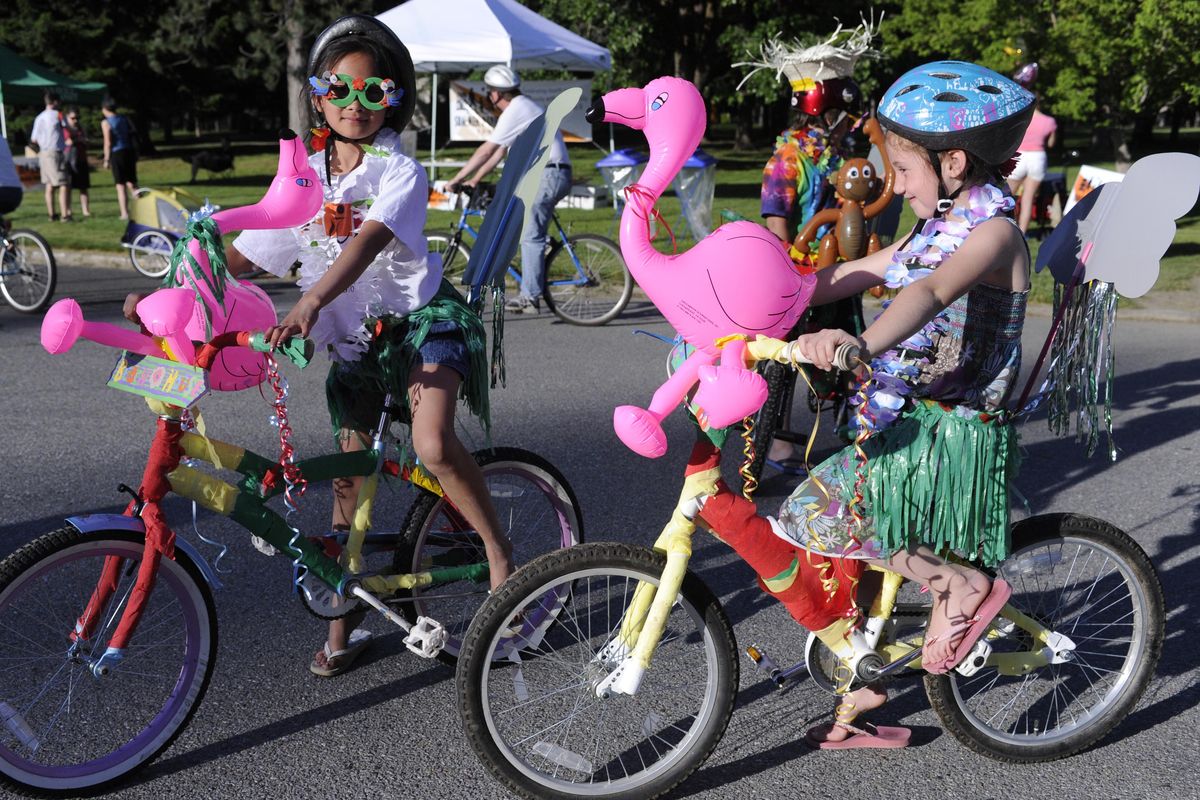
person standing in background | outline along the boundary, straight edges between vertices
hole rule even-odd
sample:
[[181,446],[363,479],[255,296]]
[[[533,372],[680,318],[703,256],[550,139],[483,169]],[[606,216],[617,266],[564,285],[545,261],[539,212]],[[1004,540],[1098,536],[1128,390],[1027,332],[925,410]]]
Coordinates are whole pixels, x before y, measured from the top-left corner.
[[[569,193],[572,181],[572,168],[562,134],[557,131],[550,149],[550,157],[542,176],[532,210],[532,224],[522,233],[521,248],[522,279],[518,296],[505,304],[506,311],[523,314],[537,314],[540,310],[540,299],[543,291],[547,230],[556,204]],[[515,141],[544,111],[535,101],[520,93],[520,76],[508,66],[496,65],[487,70],[484,77],[489,102],[501,112],[491,137],[481,144],[447,186],[451,192],[464,183],[474,187],[495,168]]]
[[112,172],[118,200],[120,219],[128,219],[128,204],[137,188],[137,174],[136,170],[137,156],[134,125],[126,116],[116,113],[116,104],[114,99],[110,97],[105,99],[102,105],[103,120],[101,124],[104,139],[104,167]]
[[[72,216],[68,203],[68,191],[65,158],[65,140],[62,117],[59,111],[59,97],[56,92],[46,91],[44,95],[45,108],[35,119],[31,134],[31,141],[37,149],[42,182],[45,186],[45,201],[49,221],[61,220],[69,221]],[[54,198],[57,191],[59,212],[55,211]]]
[[87,137],[80,122],[78,107],[70,107],[66,113],[64,130],[67,143],[65,151],[65,159],[68,176],[68,190],[67,207],[71,205],[70,190],[75,189],[79,194],[82,216],[86,218],[90,217],[90,166],[88,162]]
[[[1018,158],[1014,170],[1008,177],[1009,188],[1014,196],[1020,194],[1018,224],[1022,233],[1027,233],[1040,184],[1045,179],[1047,164],[1047,150],[1055,146],[1057,123],[1052,117],[1035,108],[1032,119],[1020,144]],[[1032,62],[1023,66],[1014,74],[1013,79],[1024,88],[1034,93],[1040,103],[1040,96],[1034,88],[1038,74],[1038,63]]]

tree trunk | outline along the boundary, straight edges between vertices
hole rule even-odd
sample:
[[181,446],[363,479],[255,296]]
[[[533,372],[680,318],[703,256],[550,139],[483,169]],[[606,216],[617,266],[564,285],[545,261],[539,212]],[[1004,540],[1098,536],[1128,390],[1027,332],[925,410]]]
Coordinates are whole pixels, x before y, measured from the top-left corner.
[[302,51],[303,27],[294,15],[289,14],[285,18],[284,24],[287,35],[287,44],[285,78],[285,89],[287,93],[288,127],[301,136],[309,126],[309,109],[304,107],[300,92],[307,77],[303,75],[306,65],[307,54]]

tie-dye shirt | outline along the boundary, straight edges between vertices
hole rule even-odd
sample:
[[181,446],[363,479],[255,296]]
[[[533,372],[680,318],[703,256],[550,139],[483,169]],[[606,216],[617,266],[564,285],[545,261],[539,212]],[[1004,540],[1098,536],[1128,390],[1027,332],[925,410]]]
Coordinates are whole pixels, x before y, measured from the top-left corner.
[[774,216],[787,218],[790,225],[798,229],[817,212],[833,205],[835,195],[827,178],[841,167],[843,159],[828,149],[825,132],[811,127],[787,129],[777,138],[775,151],[763,170],[761,194],[761,213],[763,217]]

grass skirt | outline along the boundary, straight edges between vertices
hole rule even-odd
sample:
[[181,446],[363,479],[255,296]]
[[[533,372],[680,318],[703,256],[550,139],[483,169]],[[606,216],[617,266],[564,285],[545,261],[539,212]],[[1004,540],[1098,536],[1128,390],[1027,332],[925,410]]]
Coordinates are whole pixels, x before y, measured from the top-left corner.
[[957,406],[948,408],[923,399],[893,425],[861,443],[868,459],[857,521],[851,511],[856,486],[857,448],[850,445],[820,464],[782,505],[777,532],[801,547],[826,556],[883,559],[910,545],[924,544],[938,551],[950,549],[990,566],[1002,561],[1010,551],[1008,482],[1016,473],[1019,463],[1016,431],[997,416]]

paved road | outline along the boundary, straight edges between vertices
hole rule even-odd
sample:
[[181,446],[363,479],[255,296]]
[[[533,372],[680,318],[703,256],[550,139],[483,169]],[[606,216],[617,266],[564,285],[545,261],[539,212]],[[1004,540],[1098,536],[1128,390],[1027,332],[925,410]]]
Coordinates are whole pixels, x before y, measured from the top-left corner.
[[[674,797],[829,797],[860,781],[850,796],[925,797],[1199,797],[1195,731],[1200,730],[1199,606],[1193,592],[1200,579],[1200,429],[1200,352],[1195,325],[1124,321],[1118,335],[1117,436],[1122,455],[1115,465],[1048,436],[1040,420],[1023,429],[1026,459],[1019,485],[1035,511],[1076,510],[1107,518],[1130,532],[1149,552],[1162,574],[1168,602],[1168,637],[1157,677],[1140,707],[1101,746],[1064,762],[1014,768],[973,755],[939,728],[918,683],[897,683],[889,710],[875,718],[914,727],[914,748],[893,752],[810,753],[798,740],[807,724],[828,714],[833,702],[806,680],[784,694],[767,689],[745,662],[737,712],[715,755]],[[192,725],[168,751],[112,796],[126,798],[503,797],[467,749],[454,709],[452,672],[405,653],[398,637],[375,620],[381,638],[353,672],[334,680],[316,680],[306,668],[324,630],[287,592],[288,565],[251,550],[242,531],[219,519],[201,518],[204,532],[232,543],[225,589],[218,593],[221,646],[211,690]],[[588,539],[648,543],[663,524],[676,492],[689,435],[679,414],[668,422],[672,451],[653,463],[625,452],[610,431],[611,408],[618,402],[644,403],[663,376],[663,347],[635,329],[667,333],[662,319],[648,309],[635,309],[615,323],[596,331],[560,325],[545,317],[507,319],[508,388],[495,393],[496,442],[534,449],[558,465],[577,490],[585,512]],[[0,307],[0,397],[6,410],[0,430],[5,479],[0,494],[0,555],[59,525],[67,513],[120,509],[115,483],[137,481],[152,423],[140,400],[102,388],[113,359],[111,352],[86,344],[67,356],[51,359],[37,344],[38,322]],[[700,538],[692,564],[724,600],[741,643],[764,642],[780,660],[797,659],[803,639],[795,624],[753,587],[751,572],[716,541]],[[89,319],[115,321],[124,292],[146,285],[132,270],[86,269],[64,265],[58,295],[78,297]],[[270,453],[273,441],[264,400],[253,390],[205,403],[208,422],[215,435]],[[329,447],[319,367],[292,375],[292,415],[302,456]],[[775,507],[790,487],[777,476],[761,487],[762,507]],[[324,497],[305,497],[304,518],[318,526],[328,517]],[[405,494],[382,497],[378,525],[403,513]],[[1039,345],[1048,320],[1030,320],[1028,347]],[[273,283],[277,304],[291,303],[295,290]],[[186,534],[184,507],[175,503],[168,512]]]

